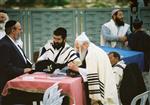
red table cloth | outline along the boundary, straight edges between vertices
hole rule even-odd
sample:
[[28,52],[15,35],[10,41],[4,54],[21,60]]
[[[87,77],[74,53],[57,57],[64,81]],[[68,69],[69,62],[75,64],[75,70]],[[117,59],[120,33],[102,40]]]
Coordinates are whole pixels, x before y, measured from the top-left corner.
[[54,83],[59,82],[59,88],[62,89],[62,92],[68,95],[69,95],[70,99],[70,105],[85,105],[85,95],[82,80],[82,78],[80,77],[73,78],[65,76],[60,75],[46,74],[48,73],[39,72],[35,72],[37,73],[29,74],[25,74],[18,77],[7,82],[2,93],[3,96],[6,96],[8,94],[9,90],[10,89],[14,89],[29,92],[40,93],[44,93],[46,89],[54,84]]

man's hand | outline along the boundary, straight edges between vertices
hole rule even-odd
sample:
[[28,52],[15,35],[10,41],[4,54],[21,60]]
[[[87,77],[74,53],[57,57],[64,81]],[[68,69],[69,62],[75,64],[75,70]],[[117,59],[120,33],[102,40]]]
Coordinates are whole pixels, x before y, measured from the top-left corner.
[[28,73],[32,71],[32,68],[25,68],[24,71],[24,73]]
[[67,65],[69,69],[71,69],[73,71],[78,72],[79,70],[78,66],[72,62],[69,62],[71,63],[67,63],[69,64]]
[[127,41],[127,37],[125,36],[121,36],[120,38],[119,36],[119,41],[123,42]]

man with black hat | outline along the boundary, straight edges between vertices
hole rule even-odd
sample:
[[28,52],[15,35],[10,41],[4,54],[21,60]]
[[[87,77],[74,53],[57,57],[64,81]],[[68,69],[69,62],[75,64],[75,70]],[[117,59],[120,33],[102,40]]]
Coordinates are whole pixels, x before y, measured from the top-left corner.
[[131,32],[130,29],[129,25],[125,23],[124,23],[123,19],[124,15],[123,17],[123,11],[120,9],[114,9],[111,14],[112,18],[111,20],[103,25],[102,24],[101,35],[101,45],[110,46],[108,47],[113,47],[126,48],[126,43],[125,43],[127,39],[126,36],[127,35]]
[[149,47],[150,43],[150,36],[142,29],[143,21],[138,19],[135,19],[133,23],[134,32],[132,33],[128,36],[128,46],[133,50],[140,51],[144,52],[144,65],[145,63],[144,71],[149,71],[150,67],[150,45]]
[[20,36],[22,31],[20,23],[14,20],[9,20],[5,25],[5,30],[6,34],[0,41],[0,93],[1,93],[7,81],[25,73],[27,73],[31,72],[31,63],[27,58],[22,50],[18,45],[16,42]]

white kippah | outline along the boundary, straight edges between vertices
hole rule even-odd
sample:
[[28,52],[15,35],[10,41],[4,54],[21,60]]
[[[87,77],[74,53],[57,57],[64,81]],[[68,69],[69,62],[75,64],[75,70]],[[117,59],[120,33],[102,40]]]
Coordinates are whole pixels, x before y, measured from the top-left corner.
[[90,41],[86,34],[84,33],[86,32],[82,32],[81,35],[77,36],[76,41],[81,42],[90,42]]
[[118,8],[116,9],[115,9],[111,12],[111,16],[112,16],[117,12],[121,10]]

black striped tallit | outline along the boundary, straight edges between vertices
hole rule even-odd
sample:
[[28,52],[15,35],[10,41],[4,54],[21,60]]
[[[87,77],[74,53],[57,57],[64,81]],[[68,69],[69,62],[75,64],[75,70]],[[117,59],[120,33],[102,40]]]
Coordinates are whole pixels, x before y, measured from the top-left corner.
[[88,83],[88,87],[92,86],[96,85],[94,86],[98,85],[99,88],[95,89],[90,89],[89,87],[89,94],[100,94],[102,98],[103,97],[104,99],[104,85],[99,79],[98,73],[91,73],[93,74],[89,74],[87,75]]

